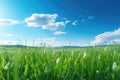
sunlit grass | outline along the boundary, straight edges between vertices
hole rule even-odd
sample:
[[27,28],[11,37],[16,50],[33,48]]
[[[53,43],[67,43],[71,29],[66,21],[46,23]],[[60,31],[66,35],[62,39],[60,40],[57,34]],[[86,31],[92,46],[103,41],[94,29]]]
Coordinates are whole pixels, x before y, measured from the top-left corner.
[[32,48],[28,47],[20,48],[8,48],[2,47],[0,50],[0,80],[120,80],[120,46],[116,46],[95,47],[85,48],[65,49],[59,49],[45,48],[47,49],[41,48]]

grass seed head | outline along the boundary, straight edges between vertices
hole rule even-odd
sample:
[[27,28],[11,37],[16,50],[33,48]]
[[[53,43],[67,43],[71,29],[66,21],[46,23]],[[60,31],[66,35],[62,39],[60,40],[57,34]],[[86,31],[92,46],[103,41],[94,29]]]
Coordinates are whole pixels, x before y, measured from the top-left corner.
[[7,70],[10,64],[9,62],[5,65],[4,69]]
[[117,67],[117,65],[115,61],[112,66],[112,70],[115,71],[116,71]]
[[56,60],[56,64],[59,64],[60,60],[60,58],[57,58]]
[[96,73],[99,74],[99,70],[97,70]]
[[104,50],[105,51],[109,48],[107,47],[105,47]]
[[114,57],[116,55],[116,51],[114,51]]
[[83,57],[84,58],[88,55],[86,54],[88,53],[84,52]]

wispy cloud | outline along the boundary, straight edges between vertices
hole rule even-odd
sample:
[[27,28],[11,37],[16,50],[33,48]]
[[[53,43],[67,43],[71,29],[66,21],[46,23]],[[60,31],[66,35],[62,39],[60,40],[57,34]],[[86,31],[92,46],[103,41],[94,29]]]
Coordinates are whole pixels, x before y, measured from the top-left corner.
[[0,26],[9,26],[19,24],[21,23],[17,20],[10,19],[0,18]]
[[79,20],[76,20],[72,22],[72,25],[75,25],[73,26],[77,25],[78,21]]
[[38,40],[44,43],[52,41],[55,41],[57,39],[54,37],[50,37],[52,38],[48,38],[38,39]]
[[89,21],[93,19],[94,19],[95,16],[88,16],[87,18],[82,16],[78,17],[80,18],[79,22],[83,22],[81,23]]
[[15,35],[13,34],[5,34],[6,37],[13,37]]
[[66,34],[66,32],[58,31],[57,31],[53,33],[55,34],[53,35],[57,35]]
[[[67,42],[59,40],[57,38],[53,37],[53,38],[40,39],[35,41],[35,46],[41,46],[41,43],[43,43],[43,44],[45,43],[47,47],[48,46],[48,47],[59,47],[59,46],[85,46],[85,45],[82,45],[80,43],[77,43],[77,42],[69,42],[68,40]],[[43,42],[44,42],[44,43]]]
[[93,19],[95,17],[93,16],[88,16],[88,19]]
[[46,29],[54,31],[56,30],[60,30],[64,28],[66,25],[66,23],[62,21],[60,22],[56,22],[56,20],[58,16],[58,14],[32,14],[32,16],[28,18],[27,18],[24,20],[27,24],[28,26],[35,27],[41,27],[42,29]]
[[66,24],[70,23],[71,21],[70,20],[66,20],[65,23]]
[[16,41],[10,40],[1,40],[0,43],[0,45],[19,45],[19,43],[16,39]]
[[79,43],[75,42],[71,42],[67,41],[67,42],[59,40],[55,37],[51,37],[49,38],[45,38],[37,39],[33,41],[29,40],[27,40],[27,42],[23,40],[0,40],[0,45],[20,45],[31,46],[42,47],[40,46],[49,47],[54,47],[67,46],[84,46],[86,45],[82,45]]
[[96,36],[94,41],[91,42],[91,45],[102,45],[106,44],[104,45],[109,44],[119,44],[120,42],[120,28],[117,30],[116,30],[108,32],[103,33]]
[[51,38],[39,39],[35,41],[35,45],[33,46],[41,46],[43,43],[43,45],[46,44],[46,47],[53,47],[66,46],[70,46],[70,42],[66,42],[58,40],[56,39],[58,38],[52,37]]
[[81,22],[85,22],[86,20],[85,19],[81,19]]

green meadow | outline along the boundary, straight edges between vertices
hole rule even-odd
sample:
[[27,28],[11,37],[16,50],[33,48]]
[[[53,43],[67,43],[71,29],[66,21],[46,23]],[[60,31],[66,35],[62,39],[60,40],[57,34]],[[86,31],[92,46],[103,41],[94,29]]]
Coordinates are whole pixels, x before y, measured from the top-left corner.
[[15,47],[11,48],[1,47],[0,50],[0,80],[120,80],[120,46],[118,45],[114,46],[93,47],[81,48],[67,48],[69,49],[61,48],[55,48],[57,49],[51,48],[33,48],[29,47],[19,48]]

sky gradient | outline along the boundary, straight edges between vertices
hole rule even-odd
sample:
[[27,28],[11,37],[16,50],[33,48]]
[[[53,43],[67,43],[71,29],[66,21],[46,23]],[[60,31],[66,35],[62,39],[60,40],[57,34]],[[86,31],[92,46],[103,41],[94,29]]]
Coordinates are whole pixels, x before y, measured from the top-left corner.
[[23,44],[30,45],[40,46],[42,44],[40,43],[45,43],[51,46],[65,46],[69,45],[80,46],[92,45],[115,44],[119,44],[120,42],[120,4],[119,6],[120,2],[119,0],[53,0],[4,0],[0,0],[0,44],[5,45]]

